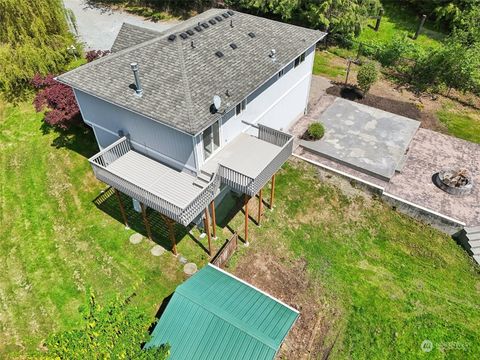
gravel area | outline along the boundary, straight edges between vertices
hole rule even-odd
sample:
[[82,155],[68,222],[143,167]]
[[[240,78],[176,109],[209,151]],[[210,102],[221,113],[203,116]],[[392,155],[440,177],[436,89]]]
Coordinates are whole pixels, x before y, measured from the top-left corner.
[[75,15],[79,39],[84,43],[86,50],[92,49],[105,50],[110,49],[120,29],[123,22],[156,30],[163,31],[173,26],[179,22],[174,21],[160,22],[155,23],[138,16],[119,10],[114,10],[104,7],[91,5],[85,0],[64,0],[64,4],[67,9],[71,9]]

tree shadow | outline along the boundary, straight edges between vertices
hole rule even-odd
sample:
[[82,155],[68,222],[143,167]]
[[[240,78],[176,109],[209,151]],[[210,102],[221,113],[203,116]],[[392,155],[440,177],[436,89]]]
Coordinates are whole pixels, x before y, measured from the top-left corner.
[[99,149],[92,129],[86,125],[82,123],[72,125],[72,127],[66,130],[57,129],[49,125],[42,121],[40,129],[44,135],[54,133],[58,136],[53,140],[51,145],[57,149],[66,148],[75,152],[86,158],[89,158],[98,152]]
[[[160,214],[152,209],[146,208],[147,217],[150,224],[153,241],[168,250],[172,252],[172,244],[169,235],[168,227]],[[110,187],[93,200],[96,207],[121,223],[123,223],[123,219],[118,201],[113,188]],[[147,231],[143,219],[142,214],[134,210],[131,197],[120,192],[120,195],[126,214],[129,227],[133,230],[147,237]],[[175,240],[177,244],[189,233],[189,228],[175,222],[174,227]]]

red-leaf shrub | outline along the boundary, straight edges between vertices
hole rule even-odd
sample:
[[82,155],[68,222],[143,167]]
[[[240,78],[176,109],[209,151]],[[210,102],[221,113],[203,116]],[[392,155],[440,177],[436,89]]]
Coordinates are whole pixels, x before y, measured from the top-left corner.
[[89,62],[90,62],[107,55],[110,54],[110,50],[91,50],[87,52],[85,56],[88,63]]
[[54,79],[54,75],[48,75],[44,77],[40,75],[36,75],[32,78],[31,82],[34,87],[39,90],[36,95],[33,103],[37,112],[39,112],[46,108],[48,109],[45,115],[44,121],[49,125],[65,130],[80,120],[80,112],[73,91],[70,87],[60,83]]

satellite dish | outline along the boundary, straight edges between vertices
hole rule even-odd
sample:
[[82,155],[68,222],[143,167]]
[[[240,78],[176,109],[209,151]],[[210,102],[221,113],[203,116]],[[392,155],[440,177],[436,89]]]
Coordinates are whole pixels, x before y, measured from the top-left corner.
[[213,97],[213,104],[216,110],[218,111],[220,109],[222,101],[220,97],[221,96],[215,95]]

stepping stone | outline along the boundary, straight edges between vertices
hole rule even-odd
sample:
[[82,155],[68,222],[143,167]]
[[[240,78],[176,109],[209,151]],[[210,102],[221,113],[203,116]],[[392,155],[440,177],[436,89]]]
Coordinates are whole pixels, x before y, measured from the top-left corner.
[[197,272],[197,265],[194,263],[188,263],[184,265],[184,272],[187,276],[191,276],[195,273]]
[[159,245],[155,245],[151,250],[151,254],[154,256],[160,256],[166,251],[163,247]]
[[135,233],[131,235],[129,239],[131,244],[139,244],[143,239],[143,235],[142,235],[138,233]]

